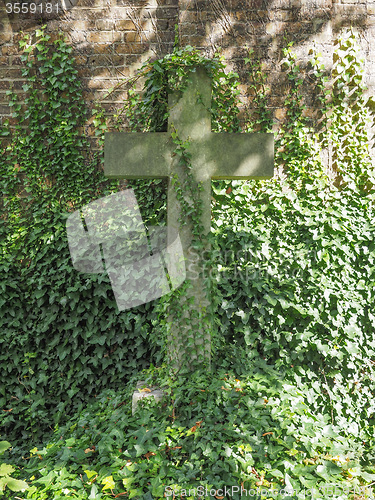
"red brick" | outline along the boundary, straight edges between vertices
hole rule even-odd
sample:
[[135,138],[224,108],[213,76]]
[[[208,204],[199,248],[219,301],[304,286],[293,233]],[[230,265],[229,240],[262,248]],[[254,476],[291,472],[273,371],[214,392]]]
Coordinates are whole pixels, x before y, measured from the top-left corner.
[[5,105],[0,105],[0,116],[10,116],[12,112],[11,108],[9,106]]
[[1,73],[1,77],[5,79],[14,79],[23,77],[21,72],[22,70],[21,68],[17,68],[7,67],[6,68],[2,68]]
[[133,21],[129,19],[119,19],[121,20],[116,20],[115,23],[116,29],[122,31],[132,31],[136,29],[136,27]]
[[136,55],[126,55],[125,54],[124,59],[125,66],[130,66],[136,63],[139,59],[140,58]]
[[111,44],[107,44],[102,43],[98,44],[95,44],[91,46],[94,53],[101,54],[112,54],[113,52],[113,45]]
[[109,57],[105,55],[93,55],[87,58],[87,66],[91,68],[99,67],[118,66],[122,66],[124,63],[124,57],[122,56],[117,55]]
[[[183,35],[195,35],[197,32],[197,27],[196,23],[184,23],[180,30],[180,34]],[[200,27],[200,29],[205,31],[203,33],[199,33],[203,35],[204,35],[206,30],[204,26]]]
[[97,19],[102,19],[108,17],[108,10],[98,8],[94,9],[80,8],[80,1],[78,6],[77,6],[69,12],[69,19],[72,21],[86,21],[89,19],[90,23],[93,23],[93,27]]
[[[375,23],[375,11],[372,0],[335,0],[332,7],[332,0],[306,0],[302,3],[296,0],[232,0],[223,4],[233,20],[232,30],[224,30],[220,23],[220,17],[212,2],[204,0],[114,0],[79,0],[78,5],[61,18],[54,17],[46,21],[48,33],[56,38],[61,29],[70,39],[86,92],[85,98],[90,102],[104,98],[109,113],[111,101],[120,103],[126,94],[121,90],[105,98],[108,88],[113,86],[125,75],[133,74],[148,56],[161,57],[171,51],[175,35],[174,28],[179,12],[181,43],[206,48],[205,52],[212,53],[210,35],[217,47],[221,45],[229,68],[233,68],[240,73],[242,96],[246,95],[245,88],[248,84],[248,74],[242,59],[248,55],[245,46],[253,47],[265,63],[265,69],[269,76],[271,91],[268,101],[276,114],[281,115],[283,108],[283,100],[288,91],[284,75],[278,63],[282,56],[280,49],[286,45],[283,36],[286,29],[292,37],[304,63],[309,57],[308,52],[309,44],[299,46],[299,41],[307,41],[319,37],[320,48],[329,64],[332,51],[332,42],[328,31],[323,31],[328,19],[332,19],[332,28],[335,33],[344,25],[352,23],[366,28],[369,40],[373,39],[373,33],[365,27]],[[25,82],[20,73],[21,65],[17,43],[21,37],[19,28],[30,31],[41,25],[38,19],[13,19],[10,25],[6,19],[0,27],[0,62],[3,79],[0,83],[1,92],[5,92],[13,80],[15,90],[22,93],[22,86]],[[374,55],[366,53],[367,72],[375,75]],[[309,93],[305,99],[313,110],[314,104]],[[372,94],[375,81],[367,78]],[[218,28],[216,36],[213,29],[217,24]],[[150,15],[156,23],[151,24]]]
[[109,89],[115,86],[118,82],[117,80],[103,79],[95,78],[91,78],[93,79],[83,79],[83,81],[86,87],[90,89]]
[[[16,66],[23,66],[26,64],[21,60],[21,56],[10,56],[9,59],[10,64]],[[0,62],[1,60],[3,58],[0,58]],[[1,65],[1,61],[0,63]]]
[[79,55],[75,57],[75,63],[77,66],[81,66],[86,64],[87,62],[87,57],[86,57],[82,55]]
[[125,43],[121,44],[115,44],[114,49],[115,53],[120,54],[140,54],[144,53],[148,51],[150,47],[150,43]]
[[165,7],[166,8],[158,8],[157,13],[158,19],[175,19],[177,14],[177,9],[173,7],[169,8]]
[[125,43],[116,43],[113,45],[114,53],[117,54],[132,54],[132,48],[133,48],[135,44]]
[[[171,26],[172,20],[157,20],[157,29],[163,31],[167,30],[167,29],[171,28]],[[182,24],[181,29],[184,29],[184,27]],[[174,27],[173,25],[172,28]]]
[[78,69],[78,76],[79,78],[83,78],[87,77],[88,78],[92,76],[92,71],[91,69],[87,67],[83,67],[83,68]]
[[10,55],[17,54],[19,51],[17,46],[13,45],[3,45],[1,48],[1,54],[4,55]]
[[77,44],[78,43],[86,43],[86,34],[85,32],[77,31],[71,31],[67,36],[68,42],[73,45]]
[[97,30],[114,30],[115,28],[115,21],[111,19],[97,19],[95,22],[95,26]]
[[95,20],[83,19],[85,20],[72,20],[66,24],[66,31],[78,31],[93,30],[95,27]]
[[120,41],[122,38],[122,33],[111,31],[98,31],[96,32],[89,32],[87,35],[87,41],[94,44],[97,43],[102,43]]
[[129,42],[141,42],[141,37],[137,31],[130,31],[132,32],[128,32],[124,33],[124,41]]

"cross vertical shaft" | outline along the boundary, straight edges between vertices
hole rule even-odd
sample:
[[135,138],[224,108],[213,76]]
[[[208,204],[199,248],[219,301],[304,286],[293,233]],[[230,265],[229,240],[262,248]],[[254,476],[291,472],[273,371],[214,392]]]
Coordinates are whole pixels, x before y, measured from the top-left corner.
[[[168,326],[168,342],[170,362],[175,371],[187,366],[192,370],[196,364],[205,363],[210,369],[212,323],[210,319],[210,313],[211,299],[203,275],[209,271],[207,264],[204,260],[207,256],[207,245],[202,255],[201,249],[194,248],[194,226],[197,222],[194,217],[184,225],[180,226],[181,207],[176,195],[176,189],[170,179],[168,185],[168,230],[178,231],[184,251],[186,274],[186,281],[192,286],[186,290],[186,296],[181,297],[179,306],[183,309],[183,315],[178,325],[173,319],[173,315],[169,317]],[[169,107],[170,111],[168,125],[169,133],[176,132],[179,140],[188,142],[188,152],[192,143],[199,142],[205,142],[211,132],[211,114],[209,110],[211,103],[211,82],[207,74],[199,68],[197,74],[192,73],[190,84],[181,96],[176,93],[169,96]],[[211,179],[203,169],[199,169],[199,162],[192,158],[192,173],[196,186],[196,193],[184,192],[184,202],[188,205],[192,203],[193,194],[198,196],[201,206],[201,212],[199,224],[203,232],[203,237],[209,233],[210,229],[211,197]],[[174,157],[172,170],[180,183],[186,181],[186,170],[179,164],[178,157]]]

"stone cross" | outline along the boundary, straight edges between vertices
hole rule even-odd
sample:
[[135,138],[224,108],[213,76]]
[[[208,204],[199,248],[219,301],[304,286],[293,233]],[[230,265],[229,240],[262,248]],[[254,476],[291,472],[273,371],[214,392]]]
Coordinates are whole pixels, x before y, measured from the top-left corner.
[[[185,303],[181,304],[187,317],[193,308],[195,325],[189,327],[184,317],[175,318],[170,316],[168,322],[168,349],[173,368],[178,371],[182,367],[194,367],[193,360],[198,359],[197,351],[204,353],[204,359],[210,366],[211,346],[210,322],[208,315],[210,300],[203,285],[203,280],[199,275],[204,269],[204,260],[191,248],[192,236],[192,229],[190,224],[179,227],[180,206],[170,177],[175,174],[183,179],[184,173],[174,153],[175,146],[171,138],[171,131],[176,129],[179,139],[189,141],[188,150],[191,155],[192,173],[196,181],[202,185],[200,196],[202,206],[201,225],[206,233],[210,232],[211,210],[211,179],[265,179],[273,177],[274,139],[273,133],[212,133],[211,128],[211,81],[203,67],[189,74],[190,83],[182,94],[177,92],[169,95],[168,105],[169,109],[168,131],[151,133],[129,133],[115,132],[106,134],[104,153],[105,157],[104,168],[105,175],[110,178],[140,179],[169,178],[168,187],[167,215],[168,237],[174,238],[177,230],[181,240],[185,259],[186,277],[192,284],[189,297],[194,299],[192,306],[184,297]],[[186,347],[186,338],[190,337],[190,347]]]

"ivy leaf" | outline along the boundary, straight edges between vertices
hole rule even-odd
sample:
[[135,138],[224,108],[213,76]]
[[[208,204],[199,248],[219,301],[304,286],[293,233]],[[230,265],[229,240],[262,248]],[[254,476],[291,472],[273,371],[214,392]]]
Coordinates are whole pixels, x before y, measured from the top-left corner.
[[0,441],[0,454],[2,454],[8,449],[12,446],[11,445],[8,441]]
[[15,470],[15,469],[12,465],[6,464],[5,465],[4,463],[0,465],[0,476],[6,476],[12,474]]
[[102,489],[103,491],[107,489],[111,489],[111,490],[115,488],[115,483],[113,479],[113,478],[112,474],[111,476],[108,476],[102,479],[101,484],[103,484],[104,485]]
[[89,480],[93,477],[98,475],[98,473],[96,471],[92,470],[84,470],[84,471],[86,474]]
[[9,489],[15,492],[18,491],[24,491],[29,488],[28,484],[24,481],[15,479],[13,478],[11,478],[7,480],[6,486],[10,488]]

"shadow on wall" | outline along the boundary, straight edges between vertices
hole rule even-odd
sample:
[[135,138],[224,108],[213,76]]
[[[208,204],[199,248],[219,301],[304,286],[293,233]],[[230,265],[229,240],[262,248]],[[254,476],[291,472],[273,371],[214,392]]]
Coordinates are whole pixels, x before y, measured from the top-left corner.
[[[332,45],[335,37],[343,28],[352,26],[363,33],[371,24],[375,25],[375,16],[372,22],[368,15],[367,6],[370,2],[355,5],[351,4],[339,4],[337,0],[230,0],[226,3],[222,0],[210,0],[210,12],[205,12],[205,0],[191,0],[188,8],[181,16],[180,23],[196,21],[196,35],[193,35],[194,45],[200,45],[200,38],[205,40],[207,55],[211,56],[219,49],[226,49],[237,66],[236,70],[241,74],[241,66],[249,48],[254,49],[254,56],[265,62],[265,69],[267,73],[275,72],[276,66],[283,57],[282,51],[290,42],[294,42],[294,50],[304,45],[311,49],[316,41],[322,42],[327,46]],[[190,43],[191,36],[184,35],[183,26],[181,30],[181,45]],[[305,68],[307,61],[301,63],[301,69]],[[309,50],[303,49],[306,55]]]
[[[248,54],[248,48],[253,48],[255,57],[263,62],[263,69],[269,76],[270,94],[275,99],[269,105],[276,108],[280,106],[280,97],[288,94],[288,82],[284,74],[280,72],[279,62],[283,59],[283,49],[292,41],[294,45],[293,50],[298,53],[302,49],[304,57],[298,61],[302,72],[307,71],[309,49],[314,47],[315,42],[326,47],[322,55],[327,67],[332,63],[333,42],[342,29],[351,26],[363,34],[371,24],[375,25],[375,16],[372,22],[368,14],[366,1],[362,4],[342,4],[337,0],[228,0],[211,0],[209,13],[204,0],[191,0],[188,8],[181,16],[180,22],[196,22],[196,35],[186,37],[181,27],[181,45],[189,44],[192,37],[195,45],[203,45],[200,40],[205,40],[207,56],[211,56],[220,49],[229,54],[239,75],[241,80],[247,81],[247,70],[244,66],[244,59]],[[306,106],[314,106],[312,92],[305,88]]]
[[[351,25],[364,30],[369,23],[365,4],[340,4],[335,0],[246,0],[210,0],[191,0],[180,7],[180,0],[158,0],[153,12],[149,0],[115,0],[115,7],[127,7],[129,11],[129,18],[134,24],[137,35],[143,35],[143,39],[159,46],[157,52],[158,57],[167,54],[166,50],[174,42],[174,25],[179,23],[182,46],[188,44],[209,48],[211,52],[220,47],[238,47],[250,45],[264,53],[265,49],[283,47],[292,40],[297,44],[303,43],[315,37],[326,28],[327,23],[331,23],[332,33],[337,33],[341,28]],[[18,4],[13,0],[0,0],[1,23],[2,33],[10,25],[12,33],[16,33],[22,30],[31,30],[56,20],[64,32],[64,22],[73,30],[72,22],[76,18],[70,14],[76,7],[88,7],[87,20],[91,18],[88,8],[93,7],[96,19],[99,4],[93,0],[27,0]],[[101,15],[103,19],[113,19],[110,2],[103,6]],[[153,32],[153,40],[147,39],[151,27]],[[164,14],[167,9],[170,15]]]
[[[17,34],[23,31],[32,31],[46,24],[48,33],[63,31],[68,35],[74,31],[108,31],[121,32],[124,28],[123,24],[127,21],[132,25],[134,32],[129,38],[129,43],[139,41],[153,44],[153,51],[157,57],[161,57],[172,50],[175,36],[175,26],[178,22],[178,0],[158,0],[156,7],[148,0],[114,0],[114,7],[127,7],[127,19],[122,17],[115,19],[109,1],[104,0],[100,3],[96,0],[18,0],[0,0],[0,46],[10,41],[12,34]],[[79,24],[75,25],[76,20],[86,22],[87,28],[82,29]],[[98,15],[100,13],[100,21],[107,21],[104,26],[97,25]],[[86,45],[90,45],[91,41],[87,41]]]
[[[217,45],[215,38],[215,27],[221,28],[220,41],[220,46],[225,47],[243,45],[253,38],[253,46],[262,49],[276,44],[283,47],[292,40],[297,44],[304,43],[324,31],[329,22],[334,35],[344,27],[353,26],[364,30],[368,25],[366,2],[360,5],[346,4],[340,4],[335,0],[248,0],[245,5],[239,0],[233,0],[226,2],[219,0],[212,0],[210,4],[212,8],[209,14],[210,21],[214,29],[207,33],[209,39]],[[201,8],[205,2],[201,0],[193,0],[187,12],[193,15],[197,21],[197,31],[201,30],[201,24],[205,22]]]
[[[77,56],[81,56],[79,74],[92,89],[102,90],[111,87],[128,75],[148,57],[159,58],[172,51],[175,34],[175,24],[179,25],[180,46],[192,45],[202,49],[209,58],[220,49],[224,49],[226,58],[232,62],[241,79],[245,73],[243,62],[250,47],[254,49],[255,56],[264,62],[265,72],[270,75],[269,83],[274,102],[270,102],[271,107],[279,107],[279,97],[287,93],[287,83],[278,69],[278,64],[282,57],[282,49],[293,40],[295,50],[304,45],[308,47],[321,37],[325,44],[330,45],[333,37],[344,27],[354,26],[360,31],[366,31],[371,19],[367,14],[367,4],[340,4],[335,0],[213,0],[192,0],[183,2],[179,0],[157,0],[157,4],[149,0],[36,0],[28,0],[27,4],[18,3],[21,13],[15,13],[16,0],[0,0],[0,43],[11,43],[12,35],[23,31],[32,31],[46,23],[48,34],[62,31],[69,35]],[[305,59],[300,65],[302,72],[308,63]],[[29,9],[27,13],[21,12],[24,5]],[[17,44],[17,37],[13,37],[13,43]],[[17,71],[17,66],[10,73]]]

